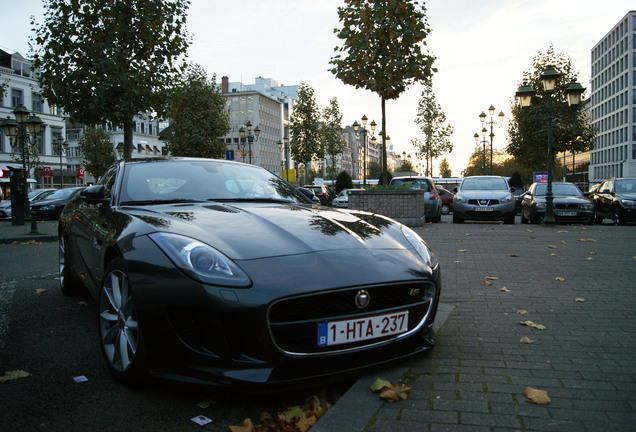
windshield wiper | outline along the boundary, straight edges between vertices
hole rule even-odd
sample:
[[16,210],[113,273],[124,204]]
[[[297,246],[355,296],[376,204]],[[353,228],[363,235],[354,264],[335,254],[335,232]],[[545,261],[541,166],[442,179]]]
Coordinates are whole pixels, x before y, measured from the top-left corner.
[[216,199],[212,198],[207,201],[224,202],[251,202],[274,203],[295,203],[295,201],[287,199],[270,198],[258,197],[252,198],[220,198]]
[[143,200],[139,200],[131,201],[133,200],[125,201],[121,202],[120,205],[145,205],[168,204],[191,203],[201,203],[206,201],[201,200],[189,199],[185,199],[165,199]]

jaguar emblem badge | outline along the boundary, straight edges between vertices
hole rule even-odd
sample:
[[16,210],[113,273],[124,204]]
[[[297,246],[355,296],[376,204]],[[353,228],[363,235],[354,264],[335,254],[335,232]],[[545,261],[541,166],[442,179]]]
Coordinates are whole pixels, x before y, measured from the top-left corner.
[[361,291],[358,291],[355,297],[355,304],[358,309],[363,309],[369,305],[370,301],[370,296],[368,292],[364,290],[359,290]]

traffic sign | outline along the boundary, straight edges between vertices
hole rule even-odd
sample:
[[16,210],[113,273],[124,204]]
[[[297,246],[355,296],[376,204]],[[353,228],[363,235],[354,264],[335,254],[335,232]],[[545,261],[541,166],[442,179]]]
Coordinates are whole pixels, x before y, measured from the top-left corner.
[[51,167],[43,167],[43,178],[48,179],[52,177],[52,172]]
[[233,160],[235,159],[234,150],[226,150],[226,160]]
[[83,179],[84,177],[84,169],[83,167],[79,167],[77,170],[77,176],[79,179]]

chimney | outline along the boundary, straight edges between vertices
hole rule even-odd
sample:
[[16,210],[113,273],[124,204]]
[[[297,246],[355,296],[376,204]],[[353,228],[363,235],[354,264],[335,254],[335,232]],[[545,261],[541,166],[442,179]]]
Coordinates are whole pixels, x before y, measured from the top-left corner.
[[229,79],[227,76],[223,76],[222,79],[222,93],[228,93],[229,91]]

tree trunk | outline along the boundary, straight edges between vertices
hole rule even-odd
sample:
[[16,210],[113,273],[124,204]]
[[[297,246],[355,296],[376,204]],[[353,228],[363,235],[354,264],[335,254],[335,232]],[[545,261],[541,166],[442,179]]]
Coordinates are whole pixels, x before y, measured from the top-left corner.
[[124,156],[123,154],[124,159],[128,160],[132,158],[133,142],[133,130],[132,125],[133,123],[132,118],[128,118],[123,121],[124,143]]

